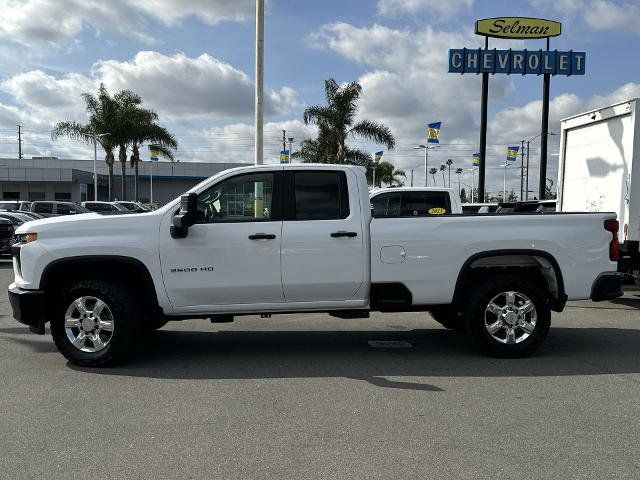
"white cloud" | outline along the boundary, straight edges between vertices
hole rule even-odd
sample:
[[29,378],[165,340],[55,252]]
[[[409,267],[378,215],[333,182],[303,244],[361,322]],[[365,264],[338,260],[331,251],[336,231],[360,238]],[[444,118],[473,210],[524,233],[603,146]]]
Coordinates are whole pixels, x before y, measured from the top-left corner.
[[401,14],[414,14],[420,11],[426,11],[433,14],[434,17],[439,16],[449,17],[465,11],[469,11],[473,6],[474,0],[378,0],[378,10],[381,15],[394,16]]
[[85,28],[89,27],[98,33],[104,31],[114,32],[148,44],[154,43],[150,22],[156,20],[168,25],[172,25],[187,17],[196,17],[209,24],[215,24],[222,21],[241,21],[252,17],[255,3],[251,0],[109,0],[65,0],[64,5],[58,0],[5,0],[0,23],[0,37],[28,47],[46,45],[58,47],[65,46]]
[[[0,89],[12,96],[19,110],[5,105],[7,116],[19,112],[30,117],[29,124],[50,125],[63,119],[85,120],[85,105],[81,96],[82,92],[95,92],[100,83],[104,83],[111,92],[124,89],[131,89],[141,95],[146,105],[158,111],[165,120],[240,118],[252,117],[254,108],[253,102],[254,88],[252,80],[243,72],[206,54],[193,58],[180,54],[166,56],[156,52],[140,52],[130,61],[121,62],[113,60],[96,62],[89,77],[75,72],[56,77],[39,70],[30,71],[13,76],[0,83]],[[265,96],[265,111],[267,115],[284,115],[297,103],[297,92],[286,86],[277,91],[269,90]]]
[[575,23],[576,18],[580,19],[591,29],[598,31],[612,30],[617,31],[622,31],[633,34],[640,34],[638,27],[640,23],[640,5],[637,1],[615,0],[530,0],[531,5],[537,8],[562,15],[567,23]]
[[[151,107],[171,117],[182,118],[194,118],[211,116],[236,118],[250,115],[253,111],[254,84],[247,74],[207,54],[192,58],[180,53],[170,56],[151,51],[140,52],[130,61],[123,62],[114,60],[100,61],[93,68],[93,76],[104,83],[111,90],[131,89],[140,94]],[[284,114],[297,103],[297,93],[289,87],[284,87],[277,91],[271,90],[266,92],[265,105],[266,114]]]

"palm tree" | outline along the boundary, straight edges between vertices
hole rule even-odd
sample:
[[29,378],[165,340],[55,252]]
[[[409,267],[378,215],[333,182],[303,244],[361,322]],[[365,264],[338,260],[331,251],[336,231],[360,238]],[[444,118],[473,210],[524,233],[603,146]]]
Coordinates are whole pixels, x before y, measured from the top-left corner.
[[121,168],[121,200],[126,200],[126,175],[127,149],[131,142],[131,134],[133,125],[138,117],[143,116],[147,113],[140,107],[142,100],[139,95],[129,90],[124,90],[117,93],[113,97],[118,107],[117,114],[117,120],[113,135],[119,149],[119,154],[118,156]]
[[404,185],[404,181],[401,179],[406,179],[406,172],[400,169],[396,169],[390,162],[382,161],[375,165],[373,161],[367,166],[366,173],[368,181],[374,188],[373,181],[373,173],[375,167],[375,176],[376,184],[379,186],[386,182],[389,186],[400,186]]
[[446,162],[447,167],[448,165],[448,188],[451,188],[451,165],[455,162],[451,159],[447,159]]
[[[82,93],[86,106],[86,110],[90,120],[86,124],[70,121],[58,122],[50,133],[53,140],[61,137],[65,137],[90,143],[97,141],[105,152],[105,159],[108,169],[108,198],[112,200],[113,181],[114,149],[117,145],[115,136],[111,133],[116,129],[118,106],[116,102],[101,83],[97,95]],[[97,138],[98,134],[108,134]]]
[[157,150],[167,159],[174,161],[173,150],[177,148],[178,144],[173,134],[156,123],[158,117],[156,113],[151,110],[137,109],[131,118],[130,122],[129,140],[132,151],[130,158],[130,164],[134,171],[134,198],[137,202],[139,198],[138,190],[138,186],[140,155],[139,150],[140,145],[146,142],[152,143]]
[[327,79],[325,83],[325,93],[327,104],[308,107],[304,112],[303,119],[306,124],[315,124],[318,128],[318,137],[314,140],[306,140],[302,142],[300,150],[292,155],[309,162],[368,165],[371,161],[370,155],[360,149],[348,147],[346,143],[349,138],[362,138],[385,146],[389,151],[395,147],[395,139],[389,128],[384,125],[366,119],[356,122],[358,102],[362,92],[362,86],[355,81],[342,86],[338,85],[334,79]]
[[445,164],[441,164],[440,169],[440,170],[442,173],[443,183],[443,187],[445,187],[445,176],[444,171],[445,173],[446,168]]
[[455,172],[458,177],[458,183],[459,197],[461,194],[461,176],[463,173],[463,169],[461,168],[456,168]]
[[429,173],[432,175],[433,181],[434,186],[436,183],[435,175],[437,174],[438,170],[438,169],[433,167],[429,169]]

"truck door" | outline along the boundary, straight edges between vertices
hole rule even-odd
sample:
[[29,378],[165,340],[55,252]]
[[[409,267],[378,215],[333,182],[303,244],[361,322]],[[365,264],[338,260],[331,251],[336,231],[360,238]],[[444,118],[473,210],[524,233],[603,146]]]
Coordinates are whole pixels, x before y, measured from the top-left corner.
[[225,305],[283,303],[280,261],[282,218],[280,213],[282,172],[261,172],[238,175],[222,180],[198,195],[198,209],[200,221],[189,228],[187,238],[172,239],[168,230],[161,233],[163,240],[161,246],[162,273],[168,295],[175,308]]
[[363,234],[360,199],[358,192],[349,190],[346,171],[318,170],[300,170],[285,171],[285,194],[282,242],[282,271],[285,302],[333,302],[338,306],[346,300],[363,300],[369,291],[363,287],[366,273],[365,262],[370,262],[363,242],[368,241]]

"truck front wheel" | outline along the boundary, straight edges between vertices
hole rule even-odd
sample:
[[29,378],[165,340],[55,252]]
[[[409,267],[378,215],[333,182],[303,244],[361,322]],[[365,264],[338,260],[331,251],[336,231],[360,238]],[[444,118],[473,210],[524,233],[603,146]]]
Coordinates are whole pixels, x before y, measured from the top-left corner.
[[134,297],[126,287],[113,281],[101,280],[83,280],[74,283],[63,289],[56,307],[55,315],[51,322],[51,331],[53,339],[58,349],[70,362],[83,367],[101,367],[114,364],[126,356],[139,328],[139,309]]
[[527,356],[531,354],[542,344],[550,329],[550,311],[545,296],[540,290],[540,286],[522,277],[514,275],[498,275],[490,278],[477,285],[470,297],[464,316],[466,328],[476,343],[488,354],[495,357],[514,358]]

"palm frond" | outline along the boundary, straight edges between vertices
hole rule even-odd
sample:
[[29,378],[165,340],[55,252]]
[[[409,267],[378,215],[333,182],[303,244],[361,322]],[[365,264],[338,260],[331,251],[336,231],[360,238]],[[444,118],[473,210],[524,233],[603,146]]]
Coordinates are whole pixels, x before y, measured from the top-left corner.
[[376,122],[368,120],[363,120],[354,125],[353,128],[347,133],[385,145],[390,150],[395,147],[395,138],[388,127]]

